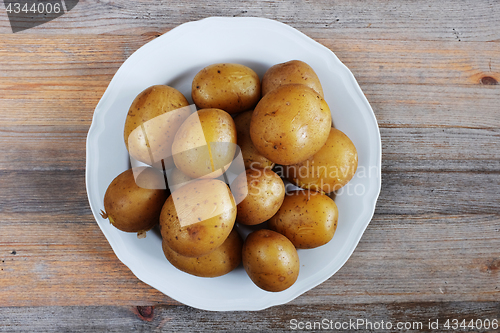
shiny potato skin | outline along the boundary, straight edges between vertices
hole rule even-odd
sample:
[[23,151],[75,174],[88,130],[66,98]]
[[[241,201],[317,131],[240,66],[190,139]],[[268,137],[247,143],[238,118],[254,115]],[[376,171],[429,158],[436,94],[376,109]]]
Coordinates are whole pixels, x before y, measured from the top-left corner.
[[337,228],[338,218],[338,210],[334,201],[328,196],[318,192],[312,191],[297,191],[291,193],[285,197],[284,201],[278,212],[269,220],[269,228],[287,237],[294,245],[298,249],[306,249],[315,248],[327,244],[333,237]]
[[[170,169],[173,165],[173,161],[171,155],[171,147],[177,130],[183,122],[191,113],[189,108],[184,108],[189,105],[185,97],[177,89],[164,85],[154,85],[141,92],[134,100],[131,105],[126,118],[124,129],[124,138],[127,149],[132,157],[146,164],[162,169],[161,161],[151,161],[151,152],[155,156],[164,157],[165,168]],[[152,120],[155,118],[162,119],[157,121]],[[144,130],[147,134],[145,138]]]
[[297,279],[299,273],[300,265],[298,254],[292,243],[284,236],[276,232],[265,229],[261,229],[250,234],[244,242],[242,253],[242,260],[244,268],[251,279],[258,287],[264,290],[272,292],[277,292],[285,290],[294,284]]
[[[179,188],[170,195],[163,206],[160,217],[160,228],[163,241],[174,251],[184,256],[191,257],[198,257],[208,254],[224,243],[234,225],[236,217],[236,206],[232,195],[228,187],[224,182],[214,179],[202,179],[193,181]],[[181,225],[182,216],[192,217],[196,223],[188,225]]]
[[174,166],[170,172],[169,183],[169,188],[172,192],[186,184],[188,182],[193,180],[194,179],[190,177],[184,174],[184,173]]
[[232,117],[226,112],[220,109],[202,109],[188,117],[181,126],[177,132],[172,146],[173,158],[176,167],[186,175],[192,178],[214,178],[219,177],[232,162],[236,150],[237,136],[236,128]]
[[268,169],[260,169],[255,168],[248,169],[234,180],[232,186],[233,192],[236,202],[240,202],[237,206],[237,222],[247,225],[255,225],[266,221],[274,215],[280,207],[285,197],[285,187],[281,178],[274,172]]
[[118,229],[127,232],[135,232],[146,231],[158,224],[161,210],[168,196],[168,192],[164,189],[165,185],[163,175],[160,171],[149,167],[141,167],[137,170],[142,171],[138,177],[138,182],[142,185],[149,185],[145,188],[137,185],[132,169],[126,170],[115,178],[110,184],[105,192],[104,201],[104,210],[103,217],[108,218],[112,225]]
[[253,113],[250,126],[250,134],[253,143],[261,155],[278,164],[285,165],[296,164],[315,154],[325,143],[331,127],[331,115],[329,107],[320,95],[310,88],[301,84],[286,84],[271,91],[260,100]]
[[252,116],[253,110],[249,110],[239,114],[234,118],[234,122],[236,127],[237,133],[237,143],[241,150],[244,162],[245,169],[254,168],[267,168],[271,169],[274,167],[275,163],[271,161],[258,152],[253,143],[250,136],[250,123]]
[[208,66],[197,73],[193,80],[192,87],[192,98],[198,108],[216,108],[224,110],[229,113],[235,113],[251,109],[256,105],[260,98],[261,94],[261,88],[259,76],[253,70],[246,66],[240,64],[228,63],[221,63]]
[[293,83],[303,84],[313,89],[322,97],[324,97],[322,86],[318,77],[310,65],[300,60],[292,60],[287,62],[274,65],[267,70],[262,79],[262,96],[264,96],[270,91],[282,85]]
[[294,165],[287,166],[285,170],[285,174],[288,179],[295,184],[303,188],[330,193],[343,187],[352,179],[357,169],[358,163],[358,157],[356,148],[348,136],[338,129],[331,128],[328,138],[324,146],[315,154],[306,160]]
[[193,275],[201,277],[216,277],[224,275],[235,269],[241,262],[241,255],[243,242],[236,229],[233,229],[223,244],[207,255],[196,257],[187,257],[179,254],[171,249],[166,242],[162,241],[162,246],[164,254],[168,261],[174,266],[180,270]]

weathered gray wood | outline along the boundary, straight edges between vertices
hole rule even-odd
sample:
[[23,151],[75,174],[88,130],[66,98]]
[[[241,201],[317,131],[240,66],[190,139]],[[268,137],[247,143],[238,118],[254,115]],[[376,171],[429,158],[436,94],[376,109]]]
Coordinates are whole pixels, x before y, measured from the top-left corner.
[[[472,320],[494,318],[500,317],[500,302],[460,302],[438,303],[427,302],[425,303],[377,304],[356,304],[347,310],[344,306],[330,305],[300,306],[292,305],[279,306],[258,312],[227,312],[217,313],[197,310],[184,306],[157,306],[153,308],[138,308],[118,306],[56,307],[0,308],[0,331],[5,332],[105,332],[121,332],[128,331],[151,332],[178,332],[235,331],[237,322],[237,331],[254,332],[288,332],[298,329],[299,325],[316,325],[314,331],[371,332],[394,332],[398,331],[411,332],[436,332],[429,328],[430,322],[438,321],[441,331],[449,331],[444,328],[446,321],[454,319],[466,320],[467,324]],[[476,332],[497,332],[500,330],[484,329],[472,330]],[[374,328],[377,324],[387,328],[389,324],[394,327],[392,330]],[[399,324],[410,328],[406,330],[394,329]],[[335,329],[336,323],[348,329]]]
[[[254,16],[274,19],[286,23],[315,37],[332,37],[336,39],[355,36],[359,39],[445,40],[458,41],[498,41],[500,37],[498,20],[495,13],[500,10],[498,2],[493,0],[485,1],[463,0],[459,2],[449,0],[436,3],[423,0],[404,2],[394,0],[381,2],[337,1],[258,1],[248,2],[221,0],[215,0],[211,2],[195,1],[185,2],[177,1],[153,2],[143,1],[124,1],[105,2],[91,1],[81,1],[72,11],[56,20],[30,30],[29,33],[46,34],[58,34],[62,32],[76,34],[100,34],[104,33],[125,34],[137,34],[154,31],[162,32],[185,22],[196,20],[211,16]],[[0,33],[10,33],[11,31],[6,15],[1,15]],[[93,24],[88,24],[90,17]]]
[[[497,214],[499,206],[498,193],[500,193],[500,183],[497,170],[493,173],[457,172],[398,172],[383,172],[382,179],[382,189],[377,206],[377,214],[422,214],[433,213],[454,214],[458,213]],[[88,214],[88,207],[83,170],[60,170],[56,171],[0,171],[0,199],[2,203],[0,213],[12,213],[37,212],[41,214],[52,213]]]
[[[497,301],[500,296],[500,219],[498,215],[388,215],[376,214],[352,256],[343,268],[327,281],[292,301],[291,305],[312,306],[343,304],[369,303],[463,301]],[[92,305],[148,305],[161,303],[178,304],[138,280],[116,257],[91,215],[80,216],[49,213],[1,214],[2,236],[0,240],[0,305],[5,306]]]
[[[369,3],[357,1],[227,1],[124,1],[102,2],[81,0],[73,11],[49,23],[12,35],[6,14],[0,16],[0,332],[159,331],[203,332],[210,331],[290,331],[290,319],[317,321],[324,318],[338,320],[365,318],[374,321],[414,321],[500,318],[500,182],[499,118],[500,83],[500,2],[491,0],[432,1],[376,1]],[[381,128],[383,151],[383,186],[374,218],[345,266],[330,279],[285,305],[258,312],[207,312],[186,307],[142,283],[118,260],[91,215],[85,191],[85,138],[95,107],[117,69],[140,46],[182,23],[210,16],[261,16],[288,23],[331,49],[351,69],[372,106]],[[138,310],[137,306],[159,305],[152,311],[147,306]]]
[[[492,172],[500,172],[500,129],[437,127],[381,127],[381,132],[383,155],[383,172],[392,172],[416,171],[423,172],[469,172],[473,173]],[[22,125],[16,126],[0,127],[0,170],[21,171],[34,170],[38,171],[75,170],[85,170],[85,143],[88,125],[52,126],[40,126]]]
[[[432,41],[419,42],[378,40],[366,41],[355,39],[337,41],[333,38],[318,40],[334,51],[355,75],[374,110],[381,127],[416,127],[427,126],[489,128],[499,128],[500,85],[490,85],[482,83],[485,77],[500,82],[499,43],[463,43]],[[2,54],[0,58],[0,98],[5,109],[11,111],[0,119],[0,125],[8,126],[21,124],[60,126],[90,124],[94,109],[116,70],[135,50],[154,37],[149,35],[134,36],[84,35],[75,40],[72,36],[39,36],[16,34],[0,39]],[[20,52],[26,52],[27,56],[19,59]]]
[[84,170],[85,166],[86,152],[86,140],[88,129],[88,125],[52,126],[39,126],[20,125],[0,128],[0,170],[17,170],[15,171],[27,170],[47,171],[52,170]]

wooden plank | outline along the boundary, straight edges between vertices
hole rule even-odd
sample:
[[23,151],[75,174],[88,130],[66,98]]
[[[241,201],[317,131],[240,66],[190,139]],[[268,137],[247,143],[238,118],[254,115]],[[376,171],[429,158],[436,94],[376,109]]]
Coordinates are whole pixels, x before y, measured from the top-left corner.
[[[312,306],[287,305],[274,307],[261,312],[211,312],[194,309],[184,306],[128,307],[124,306],[26,307],[21,308],[15,307],[0,308],[0,328],[8,332],[42,331],[47,332],[123,332],[132,329],[142,332],[195,332],[218,331],[273,332],[289,332],[303,326],[302,330],[353,332],[366,331],[375,332],[402,331],[394,329],[401,324],[405,332],[435,332],[430,323],[437,323],[442,331],[449,331],[445,327],[447,320],[451,326],[453,318],[459,321],[458,326],[464,319],[468,325],[472,320],[479,325],[479,320],[490,320],[490,329],[475,329],[474,332],[498,332],[498,329],[491,329],[491,322],[500,317],[499,302],[457,302],[442,303],[429,302],[421,303],[367,304],[357,304],[350,306],[328,304]],[[373,330],[376,325],[383,325],[384,329]],[[335,325],[344,325],[344,329],[335,329]],[[304,325],[317,325],[309,330]],[[388,325],[392,326],[394,330],[387,330]]]
[[[82,1],[69,13],[53,21],[23,33],[52,34],[70,33],[75,34],[100,34],[104,33],[123,34],[139,34],[152,31],[163,32],[185,22],[197,20],[211,16],[254,16],[274,19],[290,25],[314,37],[350,38],[354,36],[361,39],[440,40],[457,41],[491,41],[500,40],[498,20],[495,13],[500,12],[500,6],[497,1],[486,1],[462,0],[458,2],[449,0],[433,3],[423,0],[402,3],[396,0],[374,2],[369,5],[358,1],[337,1],[333,3],[327,0],[315,1],[258,1],[248,2],[221,0],[215,0],[209,3],[198,1],[183,2],[175,1],[152,3],[148,1],[121,1],[108,2]],[[0,20],[0,33],[11,34],[11,28],[6,15],[1,15]],[[93,24],[88,24],[90,17]]]
[[[499,128],[498,106],[500,102],[499,85],[484,84],[484,77],[500,82],[500,65],[497,55],[500,51],[500,43],[464,43],[428,41],[419,43],[417,47],[409,41],[393,41],[377,40],[373,41],[321,39],[321,42],[336,52],[357,77],[361,87],[372,105],[381,127],[425,126],[491,128]],[[89,124],[95,107],[117,69],[130,54],[153,37],[149,35],[134,36],[84,35],[75,40],[72,36],[41,36],[17,34],[0,39],[0,90],[1,112],[0,125],[74,125]]]
[[50,170],[81,170],[85,169],[86,150],[86,140],[88,129],[88,125],[55,126],[38,126],[20,125],[0,128],[0,170],[35,170],[39,171]]
[[[406,128],[390,127],[380,129],[381,135],[383,156],[382,161],[382,172],[388,172],[419,171],[442,172],[469,172],[473,173],[494,172],[498,173],[500,169],[500,131],[496,129],[438,127]],[[458,178],[462,177],[458,174],[454,174]]]
[[[500,172],[500,149],[498,145],[500,141],[500,129],[454,128],[445,127],[441,128],[424,127],[420,128],[396,127],[381,128],[383,156],[382,172],[422,171],[443,172],[465,171],[474,173],[485,172]],[[19,125],[0,128],[0,170],[22,171],[33,170],[39,171],[70,170],[85,170],[85,164],[87,125],[55,126],[41,126]]]
[[[342,269],[327,281],[294,300],[290,304],[304,306],[335,304],[448,301],[498,301],[500,276],[500,219],[498,215],[423,215],[413,216],[376,214],[353,255]],[[0,240],[0,305],[5,307],[22,306],[130,305],[179,304],[141,282],[117,259],[91,215],[35,213],[1,214],[2,236]]]
[[[452,149],[448,156],[444,155],[437,149],[435,155],[426,156],[425,149],[429,142],[424,139],[420,147],[407,145],[399,150],[409,158],[402,161],[394,158],[400,153],[387,149],[389,158],[383,162],[382,191],[378,205],[378,212],[385,214],[420,214],[430,212],[450,214],[457,213],[497,213],[499,208],[498,193],[500,193],[500,182],[498,176],[498,148],[482,154],[487,158],[486,162],[464,162],[465,170],[456,167],[462,160],[460,148],[444,141],[435,145],[443,144],[442,152],[448,147]],[[52,169],[47,171],[40,171],[37,165],[26,169],[0,171],[0,199],[2,212],[58,212],[86,213],[89,206],[80,204],[87,201],[86,197],[83,164],[76,170],[57,168],[58,161],[47,161]],[[495,135],[490,140],[475,146],[470,144],[468,149],[481,148],[487,150],[491,145],[495,145]],[[416,168],[412,169],[414,157],[421,157]],[[413,157],[411,151],[416,148],[417,155]],[[451,163],[447,165],[446,158],[452,159]],[[476,166],[479,170],[471,170]],[[39,156],[42,161],[45,157]],[[403,140],[401,135],[398,140]],[[414,142],[418,142],[418,136]],[[457,205],[458,200],[461,204]]]

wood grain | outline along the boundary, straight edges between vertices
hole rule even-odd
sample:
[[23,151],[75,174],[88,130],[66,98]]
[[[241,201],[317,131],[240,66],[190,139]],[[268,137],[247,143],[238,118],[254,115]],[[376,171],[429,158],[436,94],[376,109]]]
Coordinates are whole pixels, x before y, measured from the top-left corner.
[[[398,322],[403,323],[409,322],[410,328],[404,332],[427,332],[436,331],[428,329],[429,321],[438,321],[442,328],[447,319],[458,318],[466,321],[500,317],[500,302],[479,302],[475,303],[455,302],[439,303],[427,302],[425,303],[380,304],[356,304],[348,309],[341,305],[319,305],[308,307],[297,305],[278,306],[262,312],[227,312],[218,314],[194,309],[184,306],[157,306],[152,309],[151,319],[143,320],[138,309],[124,306],[53,307],[35,308],[0,308],[0,325],[10,332],[39,331],[41,327],[44,332],[122,332],[132,330],[143,332],[204,332],[208,329],[212,331],[234,331],[234,322],[238,323],[238,331],[253,332],[290,332],[295,320],[303,322],[321,322],[325,319],[328,325],[352,321],[356,322],[357,319],[368,321],[372,323],[384,321],[396,326]],[[345,332],[356,332],[363,331],[364,324],[358,329],[341,330]],[[478,329],[473,332],[498,332],[498,330]],[[10,316],[2,318],[5,313]],[[51,318],[57,318],[57,323]]]
[[[344,320],[363,318],[373,321],[419,321],[456,319],[500,318],[500,128],[500,20],[500,2],[492,0],[428,1],[303,1],[174,1],[81,1],[70,13],[41,26],[12,35],[6,14],[0,14],[0,331],[16,332],[153,331],[160,332],[251,331],[291,331],[290,320]],[[208,312],[187,307],[141,282],[118,260],[91,214],[85,190],[85,140],[96,105],[119,66],[139,47],[182,23],[210,16],[257,16],[275,19],[293,26],[332,50],[352,71],[373,108],[380,127],[383,148],[382,187],[375,214],[352,257],[333,277],[287,304],[258,312]]]
[[[448,0],[435,3],[422,0],[401,3],[397,0],[381,1],[369,3],[349,0],[332,2],[327,0],[309,1],[296,0],[288,1],[271,0],[267,1],[253,1],[215,0],[210,2],[194,1],[189,2],[173,1],[152,2],[144,0],[131,2],[123,1],[104,2],[82,0],[72,11],[53,21],[33,29],[25,33],[44,34],[100,34],[104,33],[134,35],[154,32],[161,33],[180,24],[212,16],[252,16],[274,19],[292,26],[314,37],[320,38],[324,37],[335,38],[380,39],[460,41],[500,41],[499,23],[496,14],[500,9],[500,4],[494,0],[477,1],[471,0],[463,0],[459,2]],[[0,23],[0,33],[10,33],[11,29],[6,16],[2,15]]]
[[[393,126],[499,128],[498,106],[500,102],[500,85],[483,84],[482,78],[491,78],[500,82],[499,43],[463,43],[430,41],[415,43],[404,41],[373,41],[318,39],[321,43],[332,49],[356,76],[362,89],[371,103],[381,127]],[[72,36],[44,36],[22,35],[7,35],[0,40],[0,96],[5,112],[0,119],[0,125],[73,125],[90,124],[94,108],[117,69],[135,50],[154,37],[147,35],[135,36],[81,35],[76,42]],[[27,56],[21,58],[17,55],[21,52]]]
[[[302,305],[373,303],[444,301],[497,301],[500,296],[500,218],[496,215],[392,215],[376,214],[353,255],[343,268],[327,281],[294,300],[291,304]],[[0,244],[0,284],[2,288],[0,299],[2,306],[82,305],[148,305],[161,303],[178,304],[136,279],[133,275],[115,256],[90,214],[72,218],[60,213],[46,212],[34,213],[33,212],[2,214],[2,240]]]

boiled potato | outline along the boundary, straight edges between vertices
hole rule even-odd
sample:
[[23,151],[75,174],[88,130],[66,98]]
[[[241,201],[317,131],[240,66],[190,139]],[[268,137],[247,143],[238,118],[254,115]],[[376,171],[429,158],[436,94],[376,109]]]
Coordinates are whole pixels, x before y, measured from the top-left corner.
[[108,218],[111,224],[120,230],[128,232],[139,232],[149,230],[159,222],[159,218],[162,207],[166,200],[168,195],[165,184],[163,173],[153,168],[147,167],[138,167],[138,168],[126,170],[115,178],[110,184],[105,192],[104,201],[104,211],[101,215],[104,218]]
[[250,126],[250,133],[252,141],[259,152],[268,159],[278,164],[287,165],[299,163],[318,152],[325,143],[331,127],[331,114],[328,106],[321,96],[312,89],[302,84],[287,84],[274,89],[262,98],[256,107],[253,113]]
[[166,242],[162,241],[162,246],[165,256],[171,264],[180,270],[193,275],[203,277],[215,277],[225,275],[237,267],[241,262],[241,255],[243,242],[236,229],[233,229],[223,244],[210,253],[206,255],[198,257],[187,257],[179,254],[171,249]]
[[347,135],[335,128],[331,128],[326,144],[315,154],[308,159],[297,164],[288,166],[285,170],[285,174],[290,181],[303,188],[330,193],[341,188],[349,182],[353,177],[357,169],[358,161],[357,149]]
[[156,85],[148,88],[141,92],[134,100],[127,115],[124,130],[124,137],[125,143],[130,155],[137,160],[149,165],[160,168],[165,167],[167,170],[173,166],[173,161],[171,155],[171,149],[175,134],[183,122],[192,112],[188,106],[189,104],[185,97],[177,89],[163,85]]
[[225,111],[218,109],[202,109],[188,117],[179,129],[176,135],[172,146],[172,150],[175,166],[186,175],[192,178],[215,178],[223,174],[232,162],[235,154],[237,137],[235,124],[231,116]]
[[262,95],[265,96],[269,91],[273,90],[279,86],[292,83],[299,83],[308,86],[317,92],[322,97],[324,97],[322,87],[319,79],[317,75],[311,67],[303,61],[296,60],[292,60],[287,62],[274,65],[266,71],[262,80]]
[[284,235],[293,243],[296,248],[305,249],[313,248],[321,246],[329,242],[333,237],[337,227],[338,215],[338,210],[334,201],[328,196],[318,192],[312,191],[295,191],[286,196],[282,205],[278,212],[269,220],[269,228]]
[[188,182],[192,181],[193,179],[185,174],[175,167],[173,167],[171,171],[169,176],[168,181],[169,188],[172,192],[186,184]]
[[213,251],[225,241],[234,226],[236,215],[236,206],[232,195],[228,187],[224,182],[214,179],[203,179],[190,182],[176,190],[168,197],[162,209],[160,217],[160,226],[162,238],[172,250],[184,256],[195,257],[206,255]]
[[231,185],[236,202],[240,202],[237,206],[237,222],[248,225],[256,225],[268,220],[278,211],[285,197],[285,187],[283,181],[276,173],[268,169],[255,168],[248,169],[237,177]]
[[234,118],[234,120],[237,132],[237,143],[241,150],[244,162],[245,169],[254,168],[274,168],[274,163],[268,159],[258,152],[253,143],[250,136],[250,123],[252,116],[253,111],[249,110],[240,114]]
[[261,89],[259,77],[253,70],[246,66],[240,64],[224,63],[209,65],[196,74],[192,83],[192,98],[198,108],[218,108],[224,110],[229,113],[235,113],[251,109],[256,105],[260,98],[261,93]]
[[261,229],[250,234],[244,242],[242,253],[242,260],[244,268],[252,281],[259,287],[267,291],[276,292],[282,291],[293,285],[297,279],[299,272],[300,266],[298,254],[294,246],[285,236],[273,231],[264,229]]

